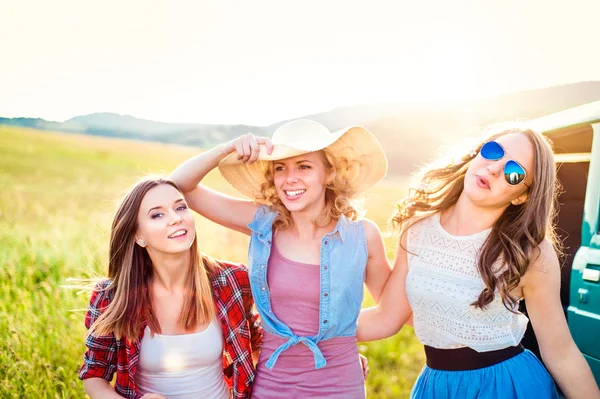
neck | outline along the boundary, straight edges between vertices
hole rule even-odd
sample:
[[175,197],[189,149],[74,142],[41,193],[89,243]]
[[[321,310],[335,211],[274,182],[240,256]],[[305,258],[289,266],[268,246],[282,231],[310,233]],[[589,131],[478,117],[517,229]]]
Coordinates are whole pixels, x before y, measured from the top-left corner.
[[291,216],[293,223],[291,230],[294,235],[295,236],[300,239],[321,239],[323,235],[332,230],[338,222],[335,218],[326,226],[319,227],[315,225],[314,221],[319,217],[324,207],[317,211],[308,210],[300,212],[292,212]]
[[183,290],[189,275],[191,254],[188,250],[184,254],[180,253],[176,254],[166,254],[162,253],[158,254],[149,253],[153,266],[153,279],[152,284],[157,285],[161,288],[169,292],[174,292]]
[[468,235],[477,233],[483,231],[492,227],[505,210],[505,208],[491,208],[475,206],[465,195],[461,195],[454,206],[444,211],[441,216],[441,221],[447,230],[451,233],[457,235]]

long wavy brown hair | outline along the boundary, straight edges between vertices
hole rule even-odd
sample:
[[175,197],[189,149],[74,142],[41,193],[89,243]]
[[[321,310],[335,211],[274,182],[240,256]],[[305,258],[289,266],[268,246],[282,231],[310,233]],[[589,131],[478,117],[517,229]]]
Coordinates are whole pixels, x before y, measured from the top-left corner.
[[[519,299],[510,292],[517,287],[532,261],[539,255],[538,245],[545,239],[551,242],[557,252],[561,253],[554,226],[558,188],[554,158],[551,142],[544,136],[530,129],[510,128],[494,134],[466,153],[445,165],[425,168],[422,172],[419,186],[410,189],[407,197],[397,204],[397,210],[392,219],[393,224],[405,233],[408,227],[429,215],[446,210],[456,204],[463,190],[465,175],[472,160],[476,157],[484,143],[504,135],[518,133],[525,135],[533,145],[534,151],[533,184],[529,187],[527,201],[519,205],[510,204],[494,224],[490,234],[480,250],[477,266],[485,286],[478,298],[472,305],[482,309],[492,302],[497,291],[507,309],[514,311]],[[501,264],[500,269],[496,268],[499,260]]]
[[[145,178],[134,185],[124,197],[113,220],[110,239],[108,276],[109,284],[105,289],[111,300],[110,304],[90,328],[87,334],[102,335],[114,334],[117,339],[125,338],[132,341],[140,334],[143,321],[146,320],[153,333],[161,333],[160,325],[152,311],[151,290],[149,283],[153,274],[153,265],[146,249],[136,244],[135,235],[138,229],[138,213],[142,201],[148,191],[160,185],[169,185],[180,191],[173,181],[161,178]],[[219,268],[219,263],[198,251],[197,237],[195,238],[190,249],[190,266],[186,290],[189,294],[186,298],[178,321],[189,331],[199,325],[210,321],[216,314],[209,276]]]
[[[318,151],[327,173],[331,173],[330,182],[326,184],[325,198],[326,204],[324,209],[313,224],[320,227],[328,225],[332,220],[338,219],[342,214],[351,220],[356,220],[361,216],[362,212],[357,203],[359,193],[352,181],[356,178],[362,165],[360,161],[347,152],[352,152],[351,148],[345,148],[342,153],[334,153],[327,148]],[[260,193],[255,199],[257,203],[270,205],[270,207],[278,212],[273,224],[278,229],[285,229],[291,227],[293,223],[290,213],[277,194],[274,181],[274,165],[272,161],[266,164],[264,175],[266,182],[261,185]]]

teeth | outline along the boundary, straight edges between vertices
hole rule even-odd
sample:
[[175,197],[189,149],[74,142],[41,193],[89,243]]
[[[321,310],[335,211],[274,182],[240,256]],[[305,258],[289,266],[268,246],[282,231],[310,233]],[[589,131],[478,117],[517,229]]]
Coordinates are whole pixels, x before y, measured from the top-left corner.
[[181,236],[186,234],[186,230],[180,230],[176,232],[169,236],[169,238],[173,238]]
[[296,196],[304,193],[307,190],[295,190],[293,191],[286,191],[286,194],[289,196]]

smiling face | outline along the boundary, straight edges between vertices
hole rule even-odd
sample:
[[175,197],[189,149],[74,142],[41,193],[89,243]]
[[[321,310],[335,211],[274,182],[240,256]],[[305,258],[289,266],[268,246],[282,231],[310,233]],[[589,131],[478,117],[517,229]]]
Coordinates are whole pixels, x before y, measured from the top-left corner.
[[328,176],[328,171],[325,165],[324,157],[321,152],[313,152],[273,162],[273,179],[276,192],[286,208],[291,212],[299,212],[313,209],[319,213],[325,206],[325,187]]
[[138,230],[136,234],[136,242],[147,249],[150,256],[154,253],[173,254],[189,251],[195,238],[195,226],[192,212],[188,208],[182,194],[172,186],[167,184],[161,184],[149,190],[142,200],[138,213]]
[[[504,208],[512,203],[516,205],[526,200],[528,187],[532,185],[533,179],[534,151],[533,145],[527,136],[521,133],[510,133],[498,137],[494,140],[504,148],[505,156],[496,161],[485,159],[480,153],[472,161],[465,175],[464,188],[464,193],[475,205],[498,208]],[[527,173],[524,182],[516,185],[508,185],[504,175],[504,167],[509,160],[514,160],[524,168]]]

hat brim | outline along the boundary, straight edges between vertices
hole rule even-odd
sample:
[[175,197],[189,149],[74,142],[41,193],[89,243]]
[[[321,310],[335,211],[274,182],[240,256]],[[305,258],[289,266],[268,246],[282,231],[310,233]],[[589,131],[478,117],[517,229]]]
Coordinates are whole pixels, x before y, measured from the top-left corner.
[[224,178],[237,190],[244,195],[254,200],[260,195],[261,185],[266,182],[265,173],[271,161],[284,159],[328,148],[335,154],[351,154],[352,159],[360,162],[358,173],[351,183],[355,186],[358,192],[365,191],[381,180],[387,174],[387,158],[379,142],[369,130],[360,126],[353,126],[333,133],[327,134],[317,142],[313,140],[304,142],[300,141],[295,142],[293,147],[283,144],[274,145],[272,153],[268,154],[265,146],[261,144],[259,155],[256,162],[249,164],[238,160],[235,152],[224,158],[219,164],[219,169]]

